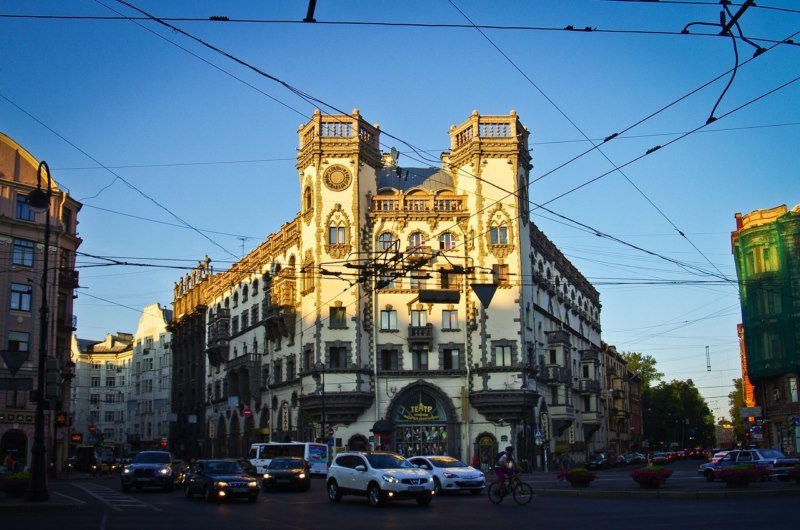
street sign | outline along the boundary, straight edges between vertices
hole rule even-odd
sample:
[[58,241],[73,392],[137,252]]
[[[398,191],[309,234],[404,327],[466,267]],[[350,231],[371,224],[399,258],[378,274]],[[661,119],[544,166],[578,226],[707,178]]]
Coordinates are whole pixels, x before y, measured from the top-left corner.
[[252,409],[249,407],[245,407],[243,410],[243,415],[245,418],[249,418],[253,416]]
[[88,432],[91,434],[96,434],[97,432],[97,427],[94,425],[89,425],[88,428]]
[[541,429],[540,428],[536,428],[534,436],[537,438],[539,438],[543,437],[543,433]]

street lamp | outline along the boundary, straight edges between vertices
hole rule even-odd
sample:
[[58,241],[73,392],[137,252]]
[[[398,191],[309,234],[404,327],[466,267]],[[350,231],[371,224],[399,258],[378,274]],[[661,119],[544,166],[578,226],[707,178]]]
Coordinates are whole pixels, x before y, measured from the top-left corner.
[[320,362],[315,364],[315,371],[319,373],[314,378],[319,379],[319,374],[321,374],[321,387],[322,409],[321,423],[322,431],[322,436],[327,446],[326,416],[325,388],[325,367],[324,363]]
[[[48,320],[49,312],[47,301],[49,240],[50,236],[50,202],[52,195],[50,168],[45,161],[40,161],[37,172],[37,188],[28,194],[26,202],[36,213],[45,213],[44,247],[42,265],[41,294],[38,363],[37,372],[36,408],[33,445],[31,450],[32,456],[32,470],[31,488],[26,498],[30,501],[45,501],[49,499],[46,477],[46,451],[44,435],[45,379],[45,368],[47,353]],[[41,184],[42,176],[42,168],[46,168],[47,178],[47,191],[42,190]]]

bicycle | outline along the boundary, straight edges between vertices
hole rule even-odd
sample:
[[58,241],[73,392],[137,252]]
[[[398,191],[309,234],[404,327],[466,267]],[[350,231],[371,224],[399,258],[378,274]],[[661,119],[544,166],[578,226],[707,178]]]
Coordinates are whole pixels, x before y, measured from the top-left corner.
[[489,499],[493,504],[500,504],[506,495],[512,494],[515,502],[519,505],[525,505],[529,504],[533,496],[533,492],[530,485],[521,481],[521,480],[516,472],[508,478],[506,488],[502,490],[499,481],[490,484],[487,491],[487,495]]

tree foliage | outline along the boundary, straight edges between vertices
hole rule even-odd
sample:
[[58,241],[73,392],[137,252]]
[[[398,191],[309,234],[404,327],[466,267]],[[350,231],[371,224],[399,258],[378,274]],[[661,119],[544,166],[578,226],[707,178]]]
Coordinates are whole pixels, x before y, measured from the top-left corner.
[[653,356],[644,354],[637,352],[622,352],[621,355],[628,363],[628,371],[637,373],[642,381],[642,389],[649,388],[651,384],[661,380],[664,376],[664,373],[658,371],[656,367],[657,361]]
[[744,387],[742,378],[737,378],[732,381],[736,389],[728,394],[729,404],[729,411],[731,416],[735,439],[737,441],[743,441],[745,438],[746,427],[743,419],[740,414],[740,409],[745,406],[744,397]]
[[696,446],[711,447],[716,443],[713,414],[691,379],[685,381],[673,380],[669,383],[662,382],[655,386],[644,390],[642,398],[644,418],[644,437],[650,441],[652,448],[676,446],[682,449]]

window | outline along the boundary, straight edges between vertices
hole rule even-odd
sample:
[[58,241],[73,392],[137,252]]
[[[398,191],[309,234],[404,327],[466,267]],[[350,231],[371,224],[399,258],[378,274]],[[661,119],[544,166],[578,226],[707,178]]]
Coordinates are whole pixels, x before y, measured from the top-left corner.
[[500,286],[508,286],[510,282],[509,281],[509,266],[506,264],[493,264],[493,282]]
[[490,228],[490,245],[508,245],[508,228],[505,226],[495,226]]
[[96,362],[92,362],[92,367],[91,365],[92,370],[100,370],[101,368],[101,363],[98,361],[94,361]]
[[420,327],[424,327],[427,323],[427,312],[424,310],[411,310],[411,326]]
[[25,311],[29,312],[31,308],[31,294],[32,290],[30,285],[13,283],[11,285],[11,310]]
[[398,250],[397,241],[391,233],[386,232],[380,235],[378,239],[378,250],[382,251],[393,250]]
[[274,383],[277,384],[282,382],[283,371],[282,370],[283,366],[282,365],[282,361],[278,360],[274,362]]
[[90,395],[90,403],[93,404],[99,404],[100,402],[100,395],[98,394],[93,394],[95,393],[91,394]]
[[286,377],[287,375],[287,380],[293,380],[296,376],[296,360],[294,355],[287,358],[287,364],[286,368],[287,372]]
[[424,246],[426,242],[426,239],[424,234],[420,232],[415,232],[410,236],[409,241],[410,253],[414,254],[420,252],[420,247]]
[[106,380],[106,387],[114,387],[116,382],[114,377],[107,377]]
[[[254,325],[255,324],[259,321],[259,305],[257,304],[251,308],[251,321]],[[254,345],[254,351],[258,350],[257,349]]]
[[328,244],[346,244],[346,231],[345,227],[341,226],[330,226],[329,231]]
[[147,393],[149,393],[153,391],[153,380],[149,379],[144,379],[146,380],[143,380],[142,392]]
[[62,208],[62,222],[64,229],[67,233],[73,233],[72,228],[72,222],[73,214],[72,210],[66,208]]
[[105,411],[104,417],[104,421],[109,422],[113,422],[114,420],[114,412],[112,411]]
[[495,353],[495,360],[496,366],[508,367],[512,365],[512,347],[509,345],[498,345],[494,347]]
[[312,191],[310,186],[305,188],[304,193],[303,203],[304,207],[304,211],[310,211],[312,208]]
[[303,371],[308,372],[313,368],[314,361],[313,352],[313,348],[308,347],[303,352]]
[[441,289],[452,290],[461,290],[461,274],[451,269],[440,269],[441,279]]
[[8,344],[8,348],[10,351],[21,352],[25,352],[29,351],[29,333],[25,332],[19,332],[11,331],[9,333]]
[[25,266],[29,267],[33,267],[34,251],[34,242],[25,239],[13,238],[13,247],[12,264]]
[[94,387],[100,387],[101,378],[98,376],[93,376],[91,379],[91,386]]
[[331,328],[346,328],[346,312],[344,307],[330,307],[329,326]]
[[425,289],[425,280],[427,277],[427,273],[420,271],[412,271],[410,275],[410,289]]
[[108,361],[107,361],[105,366],[106,370],[113,370],[115,369],[115,365],[114,362]]
[[428,352],[425,350],[412,351],[412,370],[428,370]]
[[400,370],[399,359],[399,352],[395,350],[385,349],[380,350],[380,368],[385,371],[396,370]]
[[249,327],[249,313],[246,309],[241,315],[241,323],[242,329],[243,331]]
[[789,401],[794,403],[798,402],[798,386],[797,377],[791,376],[787,378],[788,387]]
[[20,220],[29,221],[35,221],[35,213],[30,207],[27,203],[27,195],[17,194],[16,211],[16,218]]
[[442,234],[439,238],[439,250],[452,250],[455,246],[455,239],[453,234],[449,233]]
[[238,333],[239,329],[239,316],[237,315],[238,316],[233,316],[231,319],[231,333],[236,334],[234,333]]
[[459,330],[458,310],[442,310],[442,330]]
[[386,270],[380,272],[378,281],[377,286],[378,289],[397,289],[396,271],[384,271]]
[[584,396],[583,399],[583,412],[586,413],[591,412],[591,398],[588,396]]
[[233,308],[234,308],[238,307],[239,301],[239,294],[237,291],[233,296]]
[[397,310],[381,310],[381,330],[386,331],[395,331],[398,329],[397,318]]
[[328,362],[328,366],[331,368],[346,368],[346,363],[347,349],[344,347],[330,347],[328,354],[329,357]]
[[446,370],[456,370],[460,369],[460,353],[458,349],[444,349],[442,353],[442,364],[441,369]]

